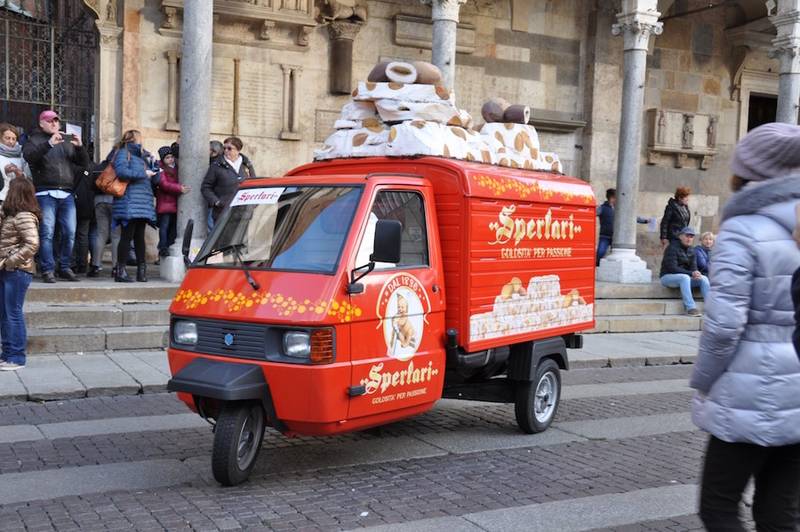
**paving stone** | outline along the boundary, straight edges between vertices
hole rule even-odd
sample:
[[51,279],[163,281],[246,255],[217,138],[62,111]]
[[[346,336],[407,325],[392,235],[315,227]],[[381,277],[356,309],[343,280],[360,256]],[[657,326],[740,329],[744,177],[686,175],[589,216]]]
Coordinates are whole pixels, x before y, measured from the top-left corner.
[[[122,351],[109,352],[109,358],[138,383],[143,392],[159,392],[165,390],[168,377],[165,373],[142,359],[142,356],[147,356],[143,353],[138,353]],[[154,359],[166,358],[165,352],[157,352],[150,355]],[[159,367],[163,368],[162,364],[158,364]]]
[[42,400],[81,397],[86,396],[86,388],[60,359],[54,356],[45,357],[27,357],[26,369],[16,372],[26,388],[30,400]]
[[88,354],[86,355],[61,355],[60,358],[63,362],[85,387],[88,396],[103,395],[130,395],[140,393],[140,384],[135,380],[109,357],[103,354]]

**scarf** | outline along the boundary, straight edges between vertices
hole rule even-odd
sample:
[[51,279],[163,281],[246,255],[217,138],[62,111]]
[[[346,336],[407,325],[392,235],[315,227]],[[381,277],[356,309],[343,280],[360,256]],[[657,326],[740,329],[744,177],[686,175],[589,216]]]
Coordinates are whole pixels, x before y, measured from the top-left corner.
[[17,142],[14,147],[9,147],[4,144],[0,143],[0,156],[3,156],[7,158],[22,158],[22,146]]

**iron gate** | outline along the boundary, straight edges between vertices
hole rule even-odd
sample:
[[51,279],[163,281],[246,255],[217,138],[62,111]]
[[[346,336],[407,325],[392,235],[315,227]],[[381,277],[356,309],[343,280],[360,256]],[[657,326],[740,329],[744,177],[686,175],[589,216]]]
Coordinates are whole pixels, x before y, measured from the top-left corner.
[[10,122],[28,131],[36,127],[38,113],[47,108],[55,109],[64,122],[80,125],[83,131],[83,140],[90,149],[94,139],[93,118],[94,114],[95,68],[98,49],[98,37],[93,17],[83,3],[72,0],[47,0],[46,7],[40,14],[45,20],[37,20],[0,8],[0,109],[0,121]]

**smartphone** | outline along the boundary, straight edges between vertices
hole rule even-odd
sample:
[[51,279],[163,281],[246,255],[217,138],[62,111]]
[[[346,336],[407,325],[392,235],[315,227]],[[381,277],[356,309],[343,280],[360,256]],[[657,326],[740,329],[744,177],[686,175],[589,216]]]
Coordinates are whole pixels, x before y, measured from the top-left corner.
[[65,133],[61,135],[64,142],[70,142],[75,138],[75,134]]

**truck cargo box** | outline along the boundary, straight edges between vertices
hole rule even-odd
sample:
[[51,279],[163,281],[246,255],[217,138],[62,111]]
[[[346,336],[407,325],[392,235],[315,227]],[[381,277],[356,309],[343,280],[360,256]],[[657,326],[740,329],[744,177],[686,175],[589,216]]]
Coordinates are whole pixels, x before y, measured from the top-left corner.
[[502,167],[434,157],[408,158],[378,158],[342,159],[305,165],[293,170],[289,175],[414,175],[427,178],[434,187],[436,203],[435,208],[444,264],[446,307],[446,327],[457,331],[459,346],[468,353],[496,347],[583,331],[594,327],[595,200],[591,187],[582,180],[557,174]]

